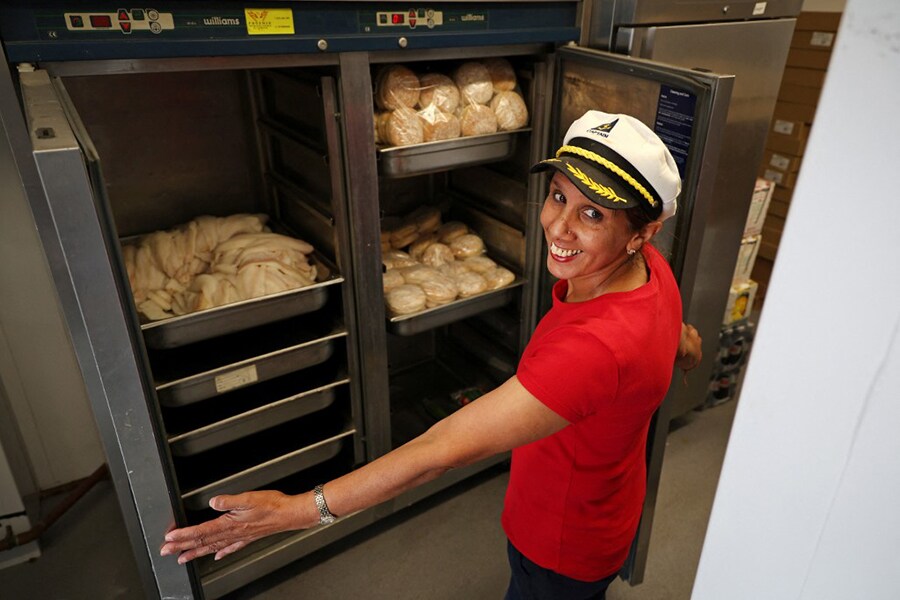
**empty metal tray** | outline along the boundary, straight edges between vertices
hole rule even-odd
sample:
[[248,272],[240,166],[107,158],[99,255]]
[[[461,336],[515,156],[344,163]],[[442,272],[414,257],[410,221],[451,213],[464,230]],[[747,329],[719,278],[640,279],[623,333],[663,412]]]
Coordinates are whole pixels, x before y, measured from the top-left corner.
[[355,434],[355,429],[348,429],[337,435],[322,441],[288,453],[206,485],[189,491],[182,495],[185,507],[190,510],[203,510],[208,508],[209,499],[220,494],[232,494],[257,489],[287,476],[335,457],[349,438]]
[[413,335],[472,316],[479,313],[505,305],[511,301],[516,290],[523,285],[523,279],[517,278],[514,282],[500,289],[486,292],[467,298],[455,300],[447,304],[418,312],[413,314],[390,317],[388,321],[388,330],[392,333],[405,336]]
[[288,397],[197,429],[173,436],[169,438],[170,447],[174,455],[181,456],[193,455],[289,421],[326,408],[334,402],[337,388],[348,383],[348,378],[334,383]]
[[516,133],[531,131],[529,127],[515,131],[479,135],[405,146],[378,148],[378,155],[381,174],[388,177],[403,177],[453,169],[506,159],[514,153]]
[[172,381],[159,384],[156,388],[158,398],[161,404],[168,406],[182,406],[261,381],[270,379],[324,362],[331,356],[334,350],[335,340],[346,337],[347,333],[342,331],[327,336],[285,348]]

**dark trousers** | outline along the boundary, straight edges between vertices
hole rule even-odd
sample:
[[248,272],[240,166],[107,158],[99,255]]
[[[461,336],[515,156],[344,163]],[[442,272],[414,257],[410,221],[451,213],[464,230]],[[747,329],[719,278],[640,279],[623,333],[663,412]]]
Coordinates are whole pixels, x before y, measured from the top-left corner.
[[511,580],[504,600],[604,600],[606,591],[618,574],[618,572],[598,581],[586,582],[570,578],[535,564],[518,551],[512,544],[508,542],[508,554],[511,571]]

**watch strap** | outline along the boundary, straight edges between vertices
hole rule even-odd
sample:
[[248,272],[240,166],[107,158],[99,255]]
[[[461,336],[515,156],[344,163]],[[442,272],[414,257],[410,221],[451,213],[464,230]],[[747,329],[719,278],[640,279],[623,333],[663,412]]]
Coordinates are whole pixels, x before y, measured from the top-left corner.
[[327,505],[324,495],[323,485],[320,484],[315,486],[313,490],[315,503],[319,513],[319,525],[326,525],[336,522],[336,517],[330,511]]

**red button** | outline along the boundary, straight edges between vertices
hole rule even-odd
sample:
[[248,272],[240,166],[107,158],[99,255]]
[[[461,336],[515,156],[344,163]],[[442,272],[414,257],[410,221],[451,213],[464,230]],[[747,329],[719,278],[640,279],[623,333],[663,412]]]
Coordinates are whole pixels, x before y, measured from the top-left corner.
[[124,33],[131,33],[131,23],[129,22],[121,22],[119,25]]
[[416,24],[417,21],[416,18],[411,17],[410,19],[409,17],[409,26],[412,28],[414,28]]
[[127,11],[125,10],[120,9],[118,12],[118,20],[122,21],[129,20],[129,15]]

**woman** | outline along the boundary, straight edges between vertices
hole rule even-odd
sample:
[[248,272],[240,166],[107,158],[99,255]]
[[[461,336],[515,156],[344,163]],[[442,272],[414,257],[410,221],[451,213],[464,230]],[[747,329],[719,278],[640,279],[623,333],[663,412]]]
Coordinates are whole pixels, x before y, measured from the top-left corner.
[[684,369],[699,362],[699,337],[693,328],[682,325],[680,297],[668,264],[649,243],[675,209],[681,182],[673,158],[657,136],[635,117],[589,111],[571,126],[557,155],[536,165],[532,171],[555,170],[540,218],[548,246],[547,267],[560,280],[554,288],[553,307],[539,323],[517,369],[517,374],[495,390],[434,425],[425,434],[357,470],[304,494],[289,496],[272,490],[212,498],[210,507],[227,513],[207,523],[168,532],[161,554],[179,554],[179,563],[214,552],[216,560],[267,534],[316,526],[380,503],[453,469],[513,448],[511,473],[503,517],[513,572],[507,598],[601,598],[623,564],[638,524],[645,491],[645,447],[650,418],[668,390],[675,358]]

